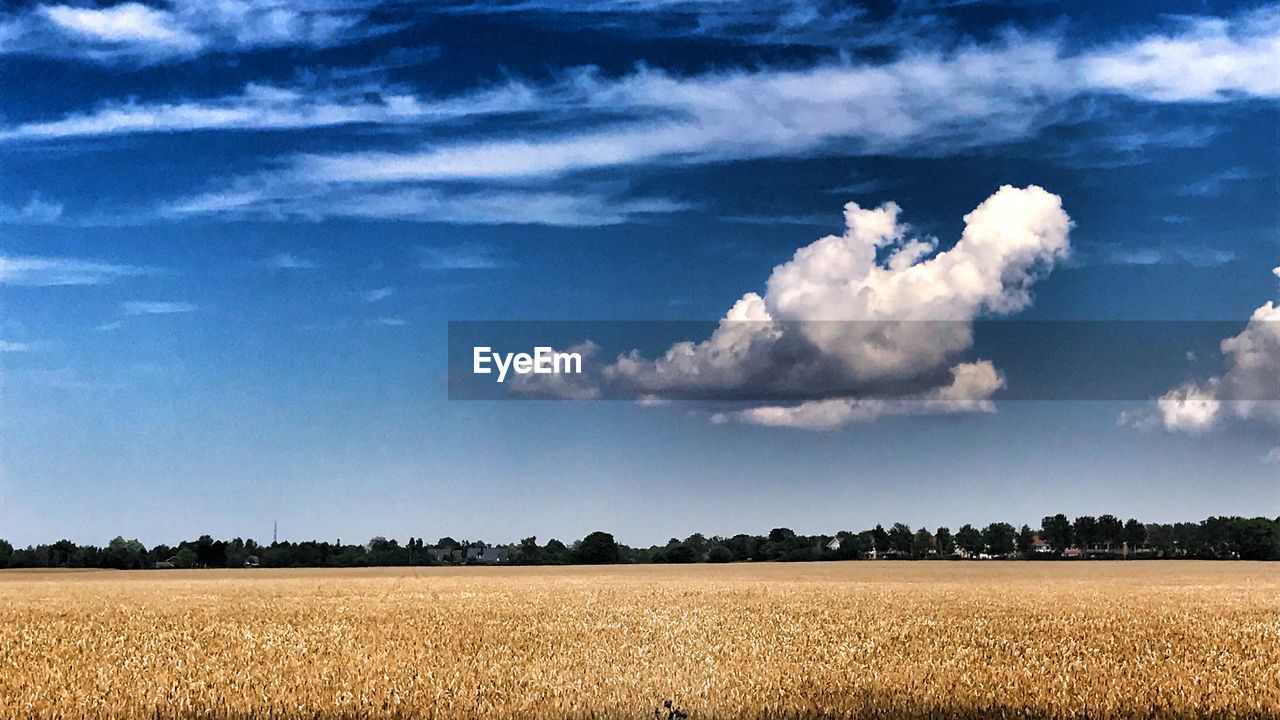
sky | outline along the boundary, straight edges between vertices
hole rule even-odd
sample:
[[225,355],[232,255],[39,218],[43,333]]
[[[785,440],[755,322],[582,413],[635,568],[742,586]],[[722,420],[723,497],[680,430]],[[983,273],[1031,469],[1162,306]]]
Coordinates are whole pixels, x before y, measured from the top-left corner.
[[[1197,520],[1211,514],[1280,516],[1280,5],[1260,3],[911,2],[854,7],[817,0],[521,0],[473,3],[265,0],[69,3],[33,0],[0,9],[0,536],[16,544],[136,537],[149,545],[198,536],[310,538],[363,542],[371,537],[572,540],[600,528],[635,546],[693,534],[763,533],[779,525],[814,534],[902,521],[918,528],[1107,513],[1153,521]],[[528,321],[522,336],[590,349],[593,372],[568,384],[516,383],[506,400],[468,400],[449,390],[460,369],[448,333],[468,321]],[[982,340],[991,321],[1114,321],[1169,335],[1125,347],[1124,364],[1150,381],[1105,394],[1083,387],[1100,336],[1079,334],[1074,349],[1013,352]]]

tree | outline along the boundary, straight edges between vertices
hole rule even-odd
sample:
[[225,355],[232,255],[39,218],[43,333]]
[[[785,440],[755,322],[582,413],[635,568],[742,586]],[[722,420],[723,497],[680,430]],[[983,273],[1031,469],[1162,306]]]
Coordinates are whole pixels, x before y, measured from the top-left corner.
[[935,551],[934,536],[924,528],[920,528],[914,535],[911,548],[912,556],[916,558],[923,558]]
[[1066,516],[1062,514],[1057,514],[1052,516],[1047,516],[1042,519],[1042,538],[1056,553],[1060,553],[1072,544],[1072,525]]
[[136,539],[126,541],[122,536],[116,536],[102,553],[102,563],[105,567],[119,569],[141,569],[146,552],[145,547]]
[[935,538],[938,551],[940,555],[947,556],[951,555],[955,548],[955,543],[950,530],[946,527],[939,527],[935,534]]
[[8,567],[13,554],[13,548],[10,543],[0,538],[0,568],[4,568]]
[[616,563],[620,560],[621,550],[611,534],[600,531],[589,533],[578,545],[573,552],[575,561],[584,564],[607,564]]
[[194,567],[197,561],[196,553],[189,548],[183,547],[178,551],[174,557],[175,563],[175,567],[180,568],[189,568]]
[[733,557],[732,551],[724,545],[718,543],[710,546],[708,550],[708,562],[715,563],[727,563],[732,561]]
[[1172,556],[1175,545],[1174,527],[1170,524],[1153,524],[1146,525],[1146,531],[1149,545],[1157,551],[1163,557]]
[[774,528],[769,532],[768,539],[771,542],[781,544],[789,543],[795,540],[796,536],[795,532],[788,528]]
[[1280,558],[1280,526],[1265,518],[1260,517],[1251,519],[1232,518],[1229,523],[1229,532],[1231,544],[1240,558],[1246,560],[1271,560]]
[[1032,545],[1035,538],[1035,534],[1028,525],[1023,524],[1017,534],[1017,551],[1024,554],[1032,553],[1033,549]]
[[879,523],[871,531],[873,545],[873,549],[878,553],[883,553],[889,549],[889,539],[888,534]]
[[1124,523],[1124,541],[1131,550],[1143,546],[1147,544],[1147,533],[1146,526],[1136,519],[1131,518]]
[[966,523],[958,530],[955,538],[957,546],[971,555],[975,556],[981,553],[984,548],[984,542],[981,533],[970,525]]
[[982,532],[982,539],[988,550],[992,555],[1005,556],[1013,553],[1016,547],[1017,534],[1012,525],[1005,523],[990,523]]
[[542,550],[538,545],[536,536],[522,538],[511,561],[516,564],[537,564],[541,562],[542,558]]
[[1097,530],[1097,520],[1092,516],[1081,516],[1076,518],[1073,524],[1073,535],[1075,540],[1082,548],[1087,549],[1099,541]]
[[1108,551],[1124,542],[1124,524],[1115,515],[1105,514],[1098,518],[1097,523],[1097,540],[1105,544]]
[[888,533],[888,542],[891,549],[904,554],[911,554],[913,535],[911,528],[907,525],[903,523],[894,523]]

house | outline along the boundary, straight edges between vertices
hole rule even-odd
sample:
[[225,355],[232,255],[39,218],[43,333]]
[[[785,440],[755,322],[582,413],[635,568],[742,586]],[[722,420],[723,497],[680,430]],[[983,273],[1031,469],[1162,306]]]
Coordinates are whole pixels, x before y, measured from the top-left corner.
[[1040,554],[1053,552],[1051,546],[1038,534],[1033,534],[1030,546],[1031,552]]
[[495,564],[507,561],[507,552],[506,548],[484,547],[471,547],[466,549],[465,561],[469,563]]
[[174,569],[177,564],[177,559],[175,555],[164,560],[157,561],[154,565],[154,569]]
[[824,547],[829,551],[835,552],[840,550],[842,544],[840,539],[837,537],[828,542]]
[[1078,547],[1069,547],[1063,550],[1062,557],[1068,559],[1079,559],[1085,557],[1085,551]]

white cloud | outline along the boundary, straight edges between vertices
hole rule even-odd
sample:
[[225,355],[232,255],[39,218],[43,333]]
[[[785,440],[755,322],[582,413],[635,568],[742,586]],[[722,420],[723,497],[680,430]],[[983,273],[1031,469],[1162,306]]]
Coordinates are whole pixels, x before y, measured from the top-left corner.
[[281,253],[264,259],[260,264],[264,267],[274,270],[296,270],[315,269],[320,266],[313,261],[288,253]]
[[367,321],[366,324],[371,326],[392,327],[400,327],[408,324],[407,320],[397,317],[379,317]]
[[361,298],[367,302],[372,303],[381,301],[390,297],[395,293],[396,289],[392,287],[377,288],[361,293]]
[[30,352],[36,348],[35,344],[29,343],[12,341],[0,339],[0,354],[15,353],[23,353]]
[[169,0],[151,5],[132,1],[100,7],[87,7],[57,3],[36,4],[0,16],[0,51],[111,62],[125,59],[140,62],[158,62],[191,57],[212,50],[244,50],[263,47],[300,46],[328,46],[384,30],[368,22],[368,11],[375,3],[370,0],[353,0],[341,3],[324,0]]
[[161,209],[161,215],[171,217],[217,216],[268,219],[294,218],[317,221],[334,217],[378,220],[383,219],[478,225],[531,224],[576,227],[594,227],[620,224],[658,214],[680,211],[689,206],[676,201],[659,198],[618,198],[606,195],[509,190],[456,192],[424,187],[403,187],[356,188],[318,184],[275,183],[264,177],[264,182],[238,186],[185,199]]
[[[295,161],[293,176],[311,182],[375,182],[507,180],[562,175],[577,171],[653,162],[682,163],[804,154],[834,147],[843,153],[928,154],[1026,137],[1061,117],[1066,102],[1083,95],[1116,94],[1150,102],[1216,102],[1235,97],[1280,98],[1280,73],[1255,71],[1265,56],[1269,68],[1280,44],[1280,11],[1245,16],[1232,22],[1205,20],[1187,23],[1177,35],[1158,35],[1068,56],[1054,39],[1014,37],[999,45],[967,46],[949,52],[916,49],[886,63],[825,65],[801,70],[715,73],[681,78],[648,68],[619,79],[603,79],[592,73],[574,75],[559,86],[538,90],[548,108],[606,109],[612,113],[629,112],[640,120],[531,140],[496,138],[408,151],[368,151],[302,156]],[[1149,63],[1147,58],[1161,43],[1199,47],[1199,52]],[[1133,65],[1141,69],[1141,79],[1126,79],[1119,70]]]
[[972,346],[972,320],[980,314],[1009,314],[1031,303],[1030,286],[1037,276],[1068,254],[1070,222],[1058,197],[1036,186],[1021,189],[1004,186],[968,215],[961,239],[949,250],[938,252],[936,239],[916,237],[898,219],[900,209],[892,202],[871,210],[850,202],[845,209],[847,229],[843,235],[825,237],[797,251],[791,260],[773,269],[763,296],[749,291],[733,306],[707,341],[678,343],[654,361],[630,353],[605,371],[608,379],[643,393],[659,396],[724,395],[750,388],[757,393],[771,389],[781,393],[837,393],[898,384],[912,385],[914,395],[923,392],[914,385],[939,382],[953,357]]
[[42,120],[0,128],[0,142],[41,141],[122,135],[223,130],[282,130],[358,124],[390,125],[435,123],[496,113],[510,113],[538,109],[545,101],[534,96],[524,85],[513,83],[440,101],[369,84],[345,89],[295,87],[250,83],[239,93],[218,98],[160,102],[117,101],[104,103],[92,111],[69,114],[58,119]]
[[1129,244],[1120,245],[1096,245],[1082,249],[1075,259],[1082,264],[1128,265],[1137,266],[1185,264],[1197,267],[1214,267],[1233,262],[1236,258],[1235,253],[1229,250],[1205,246],[1179,245],[1164,247],[1142,246]]
[[763,294],[747,292],[730,308],[708,340],[679,342],[653,360],[634,350],[601,369],[593,382],[633,398],[718,400],[781,398],[788,401],[717,414],[717,420],[820,429],[892,415],[992,411],[991,398],[1005,380],[989,361],[960,361],[959,356],[973,347],[972,323],[978,316],[1012,314],[1031,304],[1031,283],[1069,253],[1070,221],[1058,197],[1036,186],[1019,189],[1005,185],[965,216],[963,236],[948,250],[939,251],[936,239],[916,236],[899,219],[900,207],[890,202],[870,210],[852,202],[845,206],[846,230],[842,235],[824,237],[797,251],[791,260],[774,268]]
[[202,44],[199,38],[180,27],[172,13],[154,9],[142,3],[129,2],[98,9],[54,5],[41,8],[42,14],[58,29],[73,36],[109,44],[141,43],[184,52],[195,50]]
[[38,286],[91,285],[105,284],[118,279],[155,273],[154,269],[73,258],[29,256],[0,256],[0,285]]
[[[1227,361],[1227,371],[1222,375],[1209,378],[1202,382],[1189,383],[1168,392],[1158,400],[1157,404],[1164,426],[1170,430],[1198,433],[1210,430],[1226,419],[1263,421],[1280,426],[1280,306],[1269,300],[1255,310],[1243,331],[1236,336],[1222,340],[1220,347]],[[1280,267],[1272,271],[1280,278]]]
[[961,364],[951,369],[952,383],[917,395],[894,399],[876,398],[838,398],[804,402],[797,405],[762,406],[739,411],[716,413],[711,420],[718,424],[732,421],[771,427],[783,427],[812,430],[832,430],[847,424],[870,422],[890,416],[953,414],[996,411],[990,397],[1006,383],[1003,376],[988,360]]
[[420,247],[415,250],[419,267],[426,270],[442,271],[459,270],[482,270],[495,269],[509,266],[511,262],[490,245],[470,243],[449,247]]
[[1280,94],[1280,74],[1276,67],[1276,58],[1280,56],[1280,10],[1272,6],[1231,20],[1215,18],[1185,18],[1178,33],[1152,35],[1130,43],[1123,43],[1085,53],[1079,60],[1081,82],[1088,87],[1111,90],[1139,98],[1163,102],[1206,101],[1223,100],[1239,97],[1274,97]]
[[1280,465],[1280,446],[1273,448],[1263,456],[1262,460],[1263,464]]
[[29,225],[39,225],[55,223],[61,218],[63,211],[63,206],[59,203],[45,201],[38,196],[32,196],[26,203],[19,207],[0,204],[0,224]]
[[1191,196],[1214,197],[1220,196],[1226,192],[1231,184],[1243,181],[1258,179],[1259,174],[1242,167],[1233,167],[1212,174],[1178,189],[1179,194]]
[[122,308],[124,313],[131,316],[181,314],[198,311],[197,305],[185,302],[151,301],[131,301],[123,303]]

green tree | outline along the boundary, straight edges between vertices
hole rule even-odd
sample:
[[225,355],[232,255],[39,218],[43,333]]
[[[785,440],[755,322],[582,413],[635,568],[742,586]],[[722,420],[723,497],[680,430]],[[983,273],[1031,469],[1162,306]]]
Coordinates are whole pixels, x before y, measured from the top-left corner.
[[911,547],[912,556],[918,559],[926,557],[936,549],[934,537],[925,528],[921,528],[914,535]]
[[1041,530],[1042,539],[1058,554],[1072,545],[1072,524],[1064,514],[1057,514],[1052,516],[1047,516],[1042,519]]
[[981,553],[984,548],[984,542],[981,533],[970,525],[965,523],[957,532],[955,539],[957,546],[971,555],[975,556]]
[[950,530],[946,527],[939,527],[935,534],[935,538],[939,555],[948,556],[954,552],[955,546],[955,542]]
[[982,539],[990,554],[998,556],[1004,556],[1013,553],[1016,547],[1017,534],[1011,524],[998,522],[989,524],[982,532]]
[[732,561],[733,557],[732,551],[724,545],[717,543],[709,547],[707,556],[708,562],[715,563],[727,563]]
[[598,531],[588,534],[578,545],[574,551],[574,561],[583,564],[609,564],[619,562],[621,555],[621,548],[610,533]]
[[1168,557],[1173,555],[1175,544],[1174,526],[1170,524],[1160,524],[1154,523],[1146,525],[1146,531],[1149,545],[1157,551],[1163,557]]
[[0,538],[0,568],[4,568],[8,567],[13,554],[13,548],[10,543]]
[[1104,544],[1109,551],[1123,543],[1125,538],[1123,522],[1113,515],[1106,514],[1099,516],[1097,522],[1097,529],[1098,541]]
[[1146,526],[1136,519],[1131,518],[1124,523],[1124,541],[1131,550],[1147,545],[1147,533]]
[[1032,545],[1034,541],[1035,534],[1028,525],[1024,524],[1019,530],[1017,536],[1017,551],[1024,554],[1030,554],[1033,550]]
[[913,533],[910,527],[903,523],[894,523],[888,533],[888,541],[891,549],[905,554],[910,554],[912,550]]
[[1073,524],[1073,536],[1076,543],[1086,550],[1092,546],[1100,542],[1097,530],[1097,519],[1092,516],[1081,516],[1076,518]]
[[180,568],[189,568],[194,567],[198,559],[196,553],[189,548],[183,547],[178,551],[174,557],[175,563],[175,567]]

